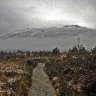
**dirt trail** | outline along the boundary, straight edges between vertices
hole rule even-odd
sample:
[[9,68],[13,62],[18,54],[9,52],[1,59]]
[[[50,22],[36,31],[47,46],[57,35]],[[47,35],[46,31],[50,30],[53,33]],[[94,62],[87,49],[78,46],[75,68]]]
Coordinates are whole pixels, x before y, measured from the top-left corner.
[[43,68],[44,70],[44,64],[43,63],[39,63],[37,67],[33,70],[32,82],[32,86],[28,96],[56,96],[55,93],[54,89],[51,84],[47,75],[44,71]]

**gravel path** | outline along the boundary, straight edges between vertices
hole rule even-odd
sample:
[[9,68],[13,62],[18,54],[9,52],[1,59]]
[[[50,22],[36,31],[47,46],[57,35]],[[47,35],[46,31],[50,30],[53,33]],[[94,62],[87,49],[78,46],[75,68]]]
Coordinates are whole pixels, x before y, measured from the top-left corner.
[[43,70],[45,65],[43,63],[39,63],[37,67],[33,70],[32,82],[32,86],[28,96],[56,96],[55,93],[54,89],[51,84],[47,75],[44,71],[45,70]]

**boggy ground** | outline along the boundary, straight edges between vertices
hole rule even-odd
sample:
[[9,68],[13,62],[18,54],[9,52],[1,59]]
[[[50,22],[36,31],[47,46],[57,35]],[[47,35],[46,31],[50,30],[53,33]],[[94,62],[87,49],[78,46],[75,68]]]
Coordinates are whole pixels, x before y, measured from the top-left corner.
[[[81,48],[76,48],[76,47],[69,51],[64,53],[60,53],[57,48],[51,52],[37,52],[30,54],[34,57],[30,58],[33,60],[36,60],[36,62],[42,62],[44,63],[39,63],[37,67],[33,63],[33,66],[31,66],[31,62],[29,58],[25,64],[24,58],[26,58],[25,53],[20,52],[20,53],[18,57],[18,59],[16,59],[17,55],[11,54],[10,56],[10,54],[6,57],[6,54],[1,52],[0,66],[0,95],[3,96],[27,96],[28,90],[29,92],[29,96],[55,96],[55,93],[56,91],[56,95],[59,96],[96,96],[96,47],[90,51],[84,50],[86,49],[81,46]],[[2,62],[2,57],[6,58],[6,59],[11,58],[12,58],[12,55],[15,60],[10,59],[5,61],[3,60]],[[31,52],[27,52],[27,57],[31,57],[29,53]],[[33,77],[32,74],[33,67],[36,67],[33,72]],[[29,91],[29,88],[32,83],[32,86]],[[31,78],[34,81],[32,82],[31,83]],[[54,88],[52,88],[52,84]],[[22,55],[20,55],[20,54],[24,54]],[[24,59],[19,59],[22,58]],[[45,68],[44,66],[45,63]],[[26,64],[27,62],[27,66]],[[46,74],[47,72],[47,76]],[[48,78],[49,75],[49,79]],[[55,91],[54,93],[54,89]]]
[[32,74],[33,66],[31,66],[25,62],[25,59],[21,59],[19,58],[17,59],[12,59],[4,60],[0,60],[0,96],[27,96],[29,89],[31,85],[31,78]]
[[64,57],[60,59],[59,57],[61,56],[58,56],[54,58],[54,57],[49,59],[47,63],[45,65],[45,71],[48,75],[52,83],[52,84],[56,91],[57,95],[58,96],[96,96],[96,53],[88,52],[83,53],[82,51],[82,54],[77,52],[75,53],[69,53],[63,54]]

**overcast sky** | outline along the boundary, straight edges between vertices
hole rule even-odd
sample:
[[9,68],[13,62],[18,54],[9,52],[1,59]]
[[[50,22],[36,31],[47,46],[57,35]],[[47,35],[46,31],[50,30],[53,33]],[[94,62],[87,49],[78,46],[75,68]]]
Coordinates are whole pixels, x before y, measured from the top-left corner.
[[26,28],[37,27],[45,27],[57,25],[62,24],[60,25],[67,24],[77,24],[83,26],[89,27],[92,28],[96,28],[96,0],[0,0],[0,33],[9,32],[15,30]]

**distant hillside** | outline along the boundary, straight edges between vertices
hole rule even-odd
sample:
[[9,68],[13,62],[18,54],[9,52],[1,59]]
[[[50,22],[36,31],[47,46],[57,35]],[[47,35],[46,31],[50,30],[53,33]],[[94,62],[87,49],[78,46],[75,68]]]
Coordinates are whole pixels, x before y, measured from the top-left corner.
[[91,29],[84,27],[83,27],[76,25],[65,25],[67,26],[60,27],[56,27],[42,28],[29,28],[21,30],[17,30],[17,31],[4,34],[0,36],[0,39],[4,39],[15,38],[19,38],[34,37],[34,38],[39,37],[39,38],[42,37],[56,37],[65,35],[68,36],[66,35],[71,36],[77,36],[78,34],[82,34],[86,32],[89,33],[89,32],[93,33],[91,32],[96,32],[96,30]]

